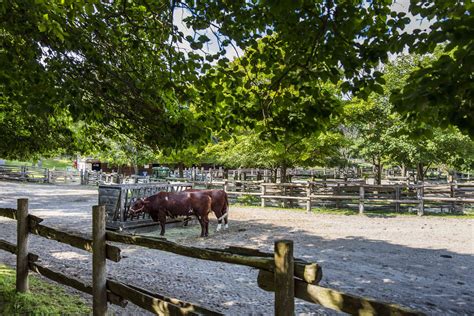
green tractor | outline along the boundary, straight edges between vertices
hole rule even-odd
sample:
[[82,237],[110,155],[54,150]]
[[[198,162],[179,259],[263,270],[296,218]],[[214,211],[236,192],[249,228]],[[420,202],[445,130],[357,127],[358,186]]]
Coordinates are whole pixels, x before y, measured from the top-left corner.
[[152,168],[153,172],[152,177],[155,178],[161,179],[165,179],[170,176],[170,169],[167,167],[154,167]]

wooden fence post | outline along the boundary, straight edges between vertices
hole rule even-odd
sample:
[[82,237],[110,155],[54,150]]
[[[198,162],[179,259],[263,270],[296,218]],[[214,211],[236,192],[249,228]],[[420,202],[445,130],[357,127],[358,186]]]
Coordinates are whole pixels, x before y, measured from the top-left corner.
[[224,185],[223,189],[227,194],[228,190],[228,181],[226,181],[228,180],[224,181]]
[[310,212],[311,210],[311,183],[308,183],[306,189],[306,195],[307,199],[306,204],[306,212]]
[[[333,188],[334,194],[335,196],[339,195],[340,191],[340,183],[336,183],[338,184]],[[335,206],[338,210],[340,208],[340,204],[341,204],[339,199],[336,199],[335,202]]]
[[[453,198],[455,197],[455,186],[454,182],[452,182],[448,185],[450,185],[450,197]],[[454,201],[451,204],[451,212],[455,212],[456,210],[456,205]]]
[[260,184],[261,188],[261,207],[265,207],[265,198],[262,196],[266,195],[266,186],[264,184]]
[[424,200],[423,202],[424,189],[423,182],[420,182],[418,187],[417,188],[417,199],[419,200],[417,214],[418,216],[422,216],[424,213]]
[[106,278],[106,230],[105,226],[106,218],[105,206],[93,206],[93,212],[92,216],[93,226],[93,266],[92,270],[93,276],[92,275],[93,287],[93,316],[106,315],[107,311],[107,301]]
[[88,170],[86,170],[84,176],[85,174],[84,180],[85,178],[85,183],[83,184],[88,185],[89,185],[89,177],[90,175]]
[[293,280],[294,271],[293,242],[289,240],[281,240],[279,241],[275,241],[274,255],[275,265],[275,271],[274,275],[275,279],[275,315],[280,316],[294,315],[294,278]]
[[363,214],[364,212],[364,205],[365,193],[365,189],[363,185],[361,183],[359,190],[359,214]]
[[49,169],[45,168],[44,171],[44,175],[45,181],[43,182],[47,183],[51,183],[51,179]]
[[28,280],[28,274],[29,270],[28,261],[28,235],[29,231],[28,222],[28,199],[17,199],[17,237],[16,270],[16,291],[21,293],[25,293],[29,291]]
[[397,200],[397,202],[395,202],[395,210],[397,213],[400,212],[400,203],[398,202],[400,199],[400,186],[397,184],[395,187],[395,200]]
[[264,169],[263,174],[263,181],[266,182],[270,182],[268,178],[268,169]]

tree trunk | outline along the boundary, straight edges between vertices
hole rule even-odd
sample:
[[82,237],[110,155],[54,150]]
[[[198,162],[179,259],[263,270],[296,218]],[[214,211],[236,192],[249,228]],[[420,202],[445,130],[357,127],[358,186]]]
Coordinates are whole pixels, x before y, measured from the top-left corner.
[[178,165],[178,174],[179,172],[178,176],[179,178],[183,178],[184,176],[184,164],[183,162],[179,162]]
[[417,181],[424,181],[424,175],[425,171],[424,173],[423,163],[419,162],[418,164],[417,162]]
[[283,164],[280,169],[280,183],[287,183],[287,166]]
[[379,158],[377,159],[376,168],[376,183],[377,185],[381,185],[382,171],[382,166],[381,159]]

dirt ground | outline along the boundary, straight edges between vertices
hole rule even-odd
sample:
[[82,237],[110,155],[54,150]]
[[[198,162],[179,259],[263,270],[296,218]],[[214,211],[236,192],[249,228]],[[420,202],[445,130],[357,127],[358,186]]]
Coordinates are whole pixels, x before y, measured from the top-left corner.
[[[210,238],[199,238],[199,226],[169,228],[165,237],[177,242],[198,247],[244,246],[271,252],[275,239],[290,239],[294,241],[295,257],[322,264],[324,276],[321,285],[354,294],[400,304],[433,315],[463,315],[474,314],[474,220],[438,217],[419,217],[411,216],[377,217],[318,214],[283,210],[238,207],[230,206],[230,230],[215,233],[216,221],[213,216]],[[113,278],[231,315],[273,313],[273,294],[259,289],[256,282],[258,271],[247,267],[199,260],[144,248],[120,245],[125,258],[118,263],[108,262],[108,275]],[[59,186],[0,182],[0,207],[16,207],[16,198],[29,197],[30,213],[45,219],[44,224],[72,232],[91,233],[91,206],[97,203],[97,187]],[[43,264],[84,280],[91,280],[91,257],[89,253],[41,237],[31,236],[30,251],[39,254]],[[0,217],[0,238],[16,243],[15,221]],[[329,310],[297,300],[296,307],[298,314],[335,314]],[[126,308],[110,307],[117,314],[147,314],[131,304]],[[0,262],[14,266],[15,256],[0,250]],[[90,301],[90,296],[83,296]]]

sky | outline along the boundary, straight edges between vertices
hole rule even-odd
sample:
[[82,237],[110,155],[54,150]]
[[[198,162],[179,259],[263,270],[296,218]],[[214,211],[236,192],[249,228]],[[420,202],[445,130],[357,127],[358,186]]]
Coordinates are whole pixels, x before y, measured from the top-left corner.
[[[194,30],[187,28],[185,24],[182,20],[190,15],[190,13],[182,8],[176,8],[174,14],[174,19],[175,23],[180,31],[183,32],[185,37],[189,35],[194,37]],[[204,46],[203,50],[211,54],[215,54],[219,51],[218,46],[218,42],[216,37],[213,33],[211,28],[207,30],[201,30],[198,36],[201,35],[205,35],[211,40]],[[226,48],[227,55],[224,56],[231,60],[232,60],[236,57],[243,55],[243,50],[238,47],[237,46],[235,50],[231,45]],[[185,40],[183,43],[178,43],[178,46],[182,49],[189,52],[193,51]],[[196,52],[202,55],[204,53]]]
[[411,19],[411,23],[406,26],[405,30],[406,32],[411,33],[412,33],[414,29],[419,29],[423,30],[428,29],[431,24],[426,18],[422,20],[420,16],[414,16],[408,11],[410,3],[410,0],[397,0],[392,6],[392,10],[398,12],[405,12],[410,19]]
[[[410,0],[396,0],[392,5],[392,10],[396,12],[405,12],[411,20],[411,23],[407,25],[404,31],[410,33],[415,29],[427,30],[432,23],[425,19],[423,19],[419,16],[414,16],[408,11],[410,3]],[[174,18],[175,23],[180,31],[184,33],[185,36],[189,35],[194,37],[194,31],[186,27],[185,23],[181,21],[190,15],[189,12],[182,8],[175,9]],[[218,50],[217,37],[213,34],[212,29],[200,31],[200,34],[203,34],[212,40],[202,49],[206,52],[214,55]],[[225,58],[226,57],[230,60],[243,55],[243,50],[238,47],[235,49],[231,46],[227,46]],[[194,51],[190,47],[188,43],[185,41],[182,43],[178,43],[178,47],[188,52]],[[204,55],[201,51],[196,53]]]

